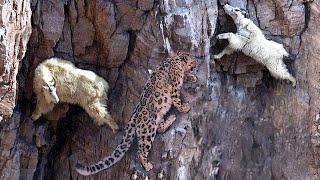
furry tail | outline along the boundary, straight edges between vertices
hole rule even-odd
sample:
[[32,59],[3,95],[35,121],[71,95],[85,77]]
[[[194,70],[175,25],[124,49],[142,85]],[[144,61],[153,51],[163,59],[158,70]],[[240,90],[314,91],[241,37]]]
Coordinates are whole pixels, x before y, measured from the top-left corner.
[[110,156],[107,156],[100,161],[96,163],[89,165],[85,165],[77,163],[75,167],[76,171],[82,175],[86,176],[94,174],[99,172],[110,167],[122,159],[125,154],[128,150],[132,143],[135,135],[135,131],[136,127],[134,122],[129,122],[126,128],[125,133],[121,142],[117,147],[112,153]]

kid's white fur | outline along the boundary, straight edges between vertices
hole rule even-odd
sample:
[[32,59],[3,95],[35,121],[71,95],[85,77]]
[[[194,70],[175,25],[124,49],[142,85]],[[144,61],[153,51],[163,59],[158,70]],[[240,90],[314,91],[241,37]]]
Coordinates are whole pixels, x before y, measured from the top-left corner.
[[233,7],[229,5],[225,5],[224,8],[225,12],[233,18],[234,22],[237,27],[237,33],[224,33],[217,36],[218,39],[226,39],[229,41],[229,45],[220,53],[216,55],[213,55],[214,59],[219,59],[225,54],[229,55],[236,51],[240,51],[256,60],[258,62],[264,65],[270,72],[273,77],[281,79],[286,79],[292,82],[292,86],[295,87],[296,85],[296,80],[288,71],[285,64],[283,62],[283,57],[288,57],[289,55],[284,48],[282,44],[266,39],[259,27],[258,27],[249,19],[245,18],[240,9]]

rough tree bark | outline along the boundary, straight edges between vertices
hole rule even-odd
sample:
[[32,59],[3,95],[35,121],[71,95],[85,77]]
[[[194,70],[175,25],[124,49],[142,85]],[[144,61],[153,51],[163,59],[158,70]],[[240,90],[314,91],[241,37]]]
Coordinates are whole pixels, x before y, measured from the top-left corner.
[[[29,1],[15,0],[1,1],[2,20],[0,49],[1,99],[0,106],[2,120],[0,124],[0,179],[129,179],[136,176],[140,179],[192,179],[320,179],[320,77],[320,0],[294,0],[289,1],[275,0],[157,0],[35,0]],[[50,113],[36,122],[32,122],[30,115],[35,105],[35,99],[32,93],[32,75],[35,68],[41,61],[52,56],[63,57],[75,63],[78,67],[93,70],[106,79],[111,85],[109,107],[112,115],[121,127],[125,126],[141,93],[143,86],[149,75],[147,69],[153,69],[159,61],[177,50],[189,51],[199,57],[200,66],[196,71],[199,81],[193,84],[189,83],[184,85],[183,96],[184,100],[190,102],[191,110],[189,114],[182,114],[173,109],[170,113],[175,113],[178,119],[164,135],[157,135],[150,158],[155,166],[151,172],[145,172],[137,159],[137,147],[135,143],[122,161],[109,169],[90,177],[79,176],[74,169],[75,162],[95,162],[112,151],[120,141],[123,132],[114,135],[108,127],[97,127],[92,120],[80,107],[64,104],[60,105]],[[248,16],[261,28],[268,38],[284,44],[295,60],[287,63],[290,70],[297,77],[298,85],[294,90],[289,83],[273,79],[267,70],[251,59],[238,52],[217,62],[210,60],[210,55],[218,53],[226,43],[215,40],[215,35],[222,32],[236,31],[232,21],[223,11],[221,6],[226,3],[246,9]],[[32,33],[26,50],[26,44],[30,35],[30,19],[32,10]],[[18,86],[15,79],[19,65]],[[18,92],[17,99],[14,92]]]

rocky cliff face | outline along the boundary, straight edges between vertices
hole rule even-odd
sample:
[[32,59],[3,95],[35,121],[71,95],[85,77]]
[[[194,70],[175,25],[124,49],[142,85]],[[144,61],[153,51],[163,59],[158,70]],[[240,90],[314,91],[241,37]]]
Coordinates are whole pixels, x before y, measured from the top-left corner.
[[[320,158],[320,90],[320,45],[320,1],[294,0],[290,1],[274,0],[175,0],[134,0],[130,1],[118,0],[35,0],[29,1],[10,0],[3,3],[2,10],[1,58],[5,60],[0,64],[1,84],[1,113],[5,119],[0,122],[0,179],[146,179],[250,179],[319,179]],[[151,172],[145,172],[139,163],[137,156],[137,145],[133,146],[122,161],[109,169],[90,177],[79,176],[74,169],[75,162],[94,162],[111,152],[121,140],[122,132],[114,135],[108,127],[97,127],[92,120],[81,108],[72,105],[62,104],[40,120],[33,123],[30,117],[35,105],[35,98],[32,92],[32,78],[35,67],[46,58],[53,56],[63,57],[75,63],[78,67],[93,70],[107,80],[111,86],[108,108],[121,127],[125,126],[142,91],[143,86],[149,75],[147,69],[153,69],[158,62],[177,50],[184,50],[197,55],[200,65],[195,72],[199,79],[197,83],[185,83],[183,93],[184,101],[190,102],[191,110],[188,114],[178,113],[174,108],[170,113],[176,114],[178,119],[164,135],[157,135],[150,158],[155,167]],[[290,71],[297,77],[298,85],[294,90],[289,83],[273,79],[266,69],[241,53],[236,53],[216,62],[210,59],[210,55],[218,53],[225,46],[225,42],[216,40],[215,35],[222,32],[236,31],[233,23],[221,8],[226,3],[246,9],[248,16],[261,28],[268,38],[284,44],[294,59],[287,62]],[[26,45],[30,32],[30,5],[32,12],[32,34],[26,51]],[[15,80],[19,64],[20,68],[17,78],[18,86]],[[13,12],[11,18],[4,16]],[[17,90],[19,97],[14,97]],[[17,102],[13,112],[15,99]]]
[[31,33],[31,16],[30,1],[15,0],[10,1],[1,1],[0,4],[1,8],[0,9],[1,14],[0,21],[1,26],[0,29],[0,56],[1,60],[0,65],[0,84],[1,82],[0,91],[0,113],[2,117],[11,116],[16,103],[16,78],[18,71],[19,61],[23,58],[26,51],[26,47]]

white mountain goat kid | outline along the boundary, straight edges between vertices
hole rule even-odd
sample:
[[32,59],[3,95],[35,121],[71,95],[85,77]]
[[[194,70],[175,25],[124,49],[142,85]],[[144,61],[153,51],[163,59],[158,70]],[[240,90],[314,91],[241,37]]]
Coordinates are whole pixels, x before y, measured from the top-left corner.
[[226,39],[229,41],[229,45],[220,53],[212,57],[215,59],[219,59],[225,54],[229,55],[236,51],[240,51],[256,60],[258,62],[264,65],[270,72],[273,77],[281,79],[286,79],[292,82],[292,86],[295,87],[296,85],[296,80],[288,71],[285,64],[283,62],[283,57],[288,57],[289,55],[284,48],[282,44],[266,39],[261,30],[249,19],[245,18],[240,9],[231,6],[226,4],[224,7],[225,12],[232,17],[233,21],[237,27],[237,33],[224,33],[217,36],[218,39]]

